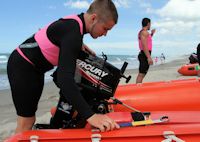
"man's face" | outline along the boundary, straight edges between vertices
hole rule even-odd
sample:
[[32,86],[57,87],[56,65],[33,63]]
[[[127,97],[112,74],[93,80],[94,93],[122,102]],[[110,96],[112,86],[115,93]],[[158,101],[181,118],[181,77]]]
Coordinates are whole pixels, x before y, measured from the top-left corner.
[[112,29],[112,28],[115,24],[113,20],[109,20],[105,22],[106,21],[98,20],[97,18],[97,20],[93,22],[90,28],[89,32],[91,36],[95,39],[104,35],[105,37],[107,33],[107,32]]
[[152,29],[151,28],[151,22],[149,23],[148,23],[147,27],[148,25],[148,30]]

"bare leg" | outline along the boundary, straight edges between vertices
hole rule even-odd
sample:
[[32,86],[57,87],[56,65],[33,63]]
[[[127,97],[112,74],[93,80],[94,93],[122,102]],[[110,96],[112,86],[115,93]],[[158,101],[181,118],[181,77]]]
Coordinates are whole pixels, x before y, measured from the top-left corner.
[[31,117],[24,117],[18,116],[17,121],[17,129],[16,127],[15,133],[19,133],[27,130],[31,130],[33,125],[35,122],[35,116]]
[[138,83],[142,83],[143,80],[145,76],[145,74],[141,73],[139,73],[136,79],[136,85]]

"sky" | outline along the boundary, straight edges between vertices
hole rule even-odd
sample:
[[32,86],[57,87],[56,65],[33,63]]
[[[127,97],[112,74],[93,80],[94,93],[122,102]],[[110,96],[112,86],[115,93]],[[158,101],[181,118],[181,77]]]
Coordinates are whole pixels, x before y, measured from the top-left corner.
[[[156,28],[156,32],[153,38],[153,52],[156,53],[177,54],[194,52],[200,40],[200,0],[113,0],[117,8],[119,16],[118,23],[114,26],[112,30],[108,32],[107,36],[96,39],[92,39],[88,33],[84,38],[84,43],[86,44],[98,54],[102,52],[107,54],[124,55],[132,55],[137,53],[138,49],[138,45],[137,36],[138,32],[141,28],[141,20],[145,17],[151,18],[152,24],[152,28]],[[40,28],[53,21],[67,15],[78,14],[86,11],[92,1],[93,0],[16,0],[18,1],[2,0],[0,7],[0,32],[1,30],[0,39],[0,53],[10,53],[22,42],[33,34]]]

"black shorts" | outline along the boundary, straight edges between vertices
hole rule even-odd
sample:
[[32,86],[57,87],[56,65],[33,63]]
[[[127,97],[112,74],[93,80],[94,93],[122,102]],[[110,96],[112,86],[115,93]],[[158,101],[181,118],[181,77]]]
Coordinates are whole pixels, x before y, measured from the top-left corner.
[[[139,73],[146,74],[148,72],[149,66],[147,58],[144,52],[145,51],[140,51],[139,56],[138,54],[139,66]],[[150,53],[151,55],[151,52]]]
[[24,117],[30,117],[34,116],[37,109],[39,99],[40,99],[42,92],[44,84],[44,73],[42,73],[35,69],[35,67],[24,59],[15,49],[10,56],[8,62],[7,71],[12,93],[12,98],[18,115]]

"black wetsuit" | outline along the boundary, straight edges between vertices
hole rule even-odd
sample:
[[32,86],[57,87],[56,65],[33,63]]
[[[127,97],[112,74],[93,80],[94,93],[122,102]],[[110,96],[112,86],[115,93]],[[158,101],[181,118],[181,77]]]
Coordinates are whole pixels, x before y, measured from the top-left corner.
[[[79,113],[82,117],[86,119],[93,115],[94,113],[84,99],[79,90],[75,82],[74,77],[76,66],[76,60],[81,50],[82,45],[83,41],[83,35],[81,35],[79,25],[77,21],[72,19],[59,19],[50,25],[47,30],[47,36],[50,41],[54,44],[60,48],[57,71],[58,83],[60,88],[60,92],[68,101]],[[20,46],[21,50],[24,54],[34,65],[33,65],[28,62],[15,50],[14,50],[9,59],[8,64],[8,77],[10,82],[12,93],[13,100],[18,114],[19,116],[28,117],[34,116],[37,109],[38,102],[41,96],[44,84],[44,73],[49,70],[53,68],[52,64],[46,60],[38,46],[28,47]],[[84,18],[82,14],[78,15],[81,20],[83,24],[83,34],[86,34],[86,30]],[[31,37],[23,43],[23,45],[26,43],[36,43],[34,37]]]

